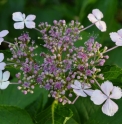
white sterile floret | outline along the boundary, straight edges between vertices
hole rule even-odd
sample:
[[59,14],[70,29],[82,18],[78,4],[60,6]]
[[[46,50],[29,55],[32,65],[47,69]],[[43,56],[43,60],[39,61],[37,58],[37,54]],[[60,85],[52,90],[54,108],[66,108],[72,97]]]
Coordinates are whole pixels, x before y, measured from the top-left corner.
[[118,30],[117,32],[113,32],[109,34],[112,41],[115,42],[116,45],[118,46],[122,46],[122,29]]
[[105,102],[102,107],[102,112],[107,115],[109,116],[113,116],[118,110],[118,105],[110,99],[120,99],[122,95],[121,89],[119,87],[113,86],[113,84],[109,81],[105,81],[105,82],[100,85],[102,86],[100,86],[102,91],[98,90],[94,90],[93,95],[92,93],[91,100],[95,103],[93,104],[99,105],[103,103],[104,102]]
[[2,62],[4,58],[4,54],[2,53],[0,53],[0,70],[4,70],[6,65],[4,62]]
[[0,72],[0,89],[6,89],[10,83],[8,80],[10,76],[10,72],[9,71],[5,71],[3,74],[1,70]]
[[103,21],[100,20],[103,18],[103,13],[98,9],[93,9],[92,12],[93,13],[91,13],[87,16],[89,20],[97,26],[97,28],[103,32],[106,31],[106,23]]
[[35,28],[35,22],[32,21],[37,17],[34,15],[28,15],[25,19],[25,14],[23,14],[20,12],[15,12],[14,14],[13,12],[13,17],[12,17],[15,22],[16,20],[16,23],[14,23],[14,28],[17,29],[24,29],[24,22],[25,24],[26,27],[32,29],[30,28]]
[[4,30],[0,32],[0,46],[1,44],[4,40],[3,36],[4,37],[10,32],[8,30]]
[[87,97],[87,95],[91,96],[93,91],[94,90],[88,88],[91,88],[91,85],[86,83],[81,83],[77,80],[75,80],[74,84],[71,84],[71,86],[73,89],[74,93],[78,95],[78,96]]

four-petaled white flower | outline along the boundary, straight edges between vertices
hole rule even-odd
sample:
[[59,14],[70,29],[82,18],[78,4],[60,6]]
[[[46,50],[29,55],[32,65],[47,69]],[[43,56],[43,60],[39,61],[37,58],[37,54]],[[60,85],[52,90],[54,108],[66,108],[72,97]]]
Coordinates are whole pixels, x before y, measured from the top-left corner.
[[113,84],[109,81],[105,81],[105,82],[101,84],[101,88],[102,92],[99,90],[94,90],[93,94],[92,92],[91,100],[95,103],[93,104],[99,105],[103,103],[105,101],[106,101],[102,107],[102,112],[107,115],[109,116],[113,116],[117,111],[118,109],[118,105],[110,99],[120,99],[122,95],[121,89],[119,87],[113,86]]
[[98,9],[93,9],[92,11],[92,15],[91,13],[87,16],[89,20],[97,26],[97,28],[103,32],[106,31],[106,23],[103,21],[100,20],[103,18],[103,13]]
[[122,46],[122,29],[121,29],[116,32],[118,33],[114,32],[110,33],[110,37],[112,41],[116,43],[117,46]]
[[13,13],[13,20],[18,22],[14,23],[14,28],[17,29],[23,29],[24,27],[24,22],[25,24],[26,27],[32,29],[30,28],[35,28],[35,22],[32,21],[37,17],[34,15],[28,15],[25,19],[25,14],[23,14],[20,12],[17,12]]
[[3,74],[1,70],[0,72],[0,89],[6,89],[10,83],[8,80],[10,76],[10,72],[9,71],[5,71]]
[[2,62],[4,58],[4,54],[2,53],[0,53],[0,70],[4,70],[6,65],[4,62]]
[[93,92],[93,90],[88,88],[91,88],[91,85],[86,83],[81,83],[77,80],[75,80],[74,84],[71,84],[71,86],[73,89],[74,93],[78,95],[78,96],[87,97],[87,95],[91,96]]
[[10,32],[8,30],[4,30],[0,32],[0,46],[1,44],[4,40],[3,37],[4,37]]

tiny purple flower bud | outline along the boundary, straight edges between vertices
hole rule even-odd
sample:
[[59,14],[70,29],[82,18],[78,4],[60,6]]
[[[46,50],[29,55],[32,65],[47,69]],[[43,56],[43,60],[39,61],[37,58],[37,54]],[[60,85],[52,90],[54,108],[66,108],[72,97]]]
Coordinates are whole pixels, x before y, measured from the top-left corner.
[[90,70],[86,70],[86,74],[87,76],[91,76],[93,72]]
[[69,81],[72,79],[69,77],[67,77],[66,80]]

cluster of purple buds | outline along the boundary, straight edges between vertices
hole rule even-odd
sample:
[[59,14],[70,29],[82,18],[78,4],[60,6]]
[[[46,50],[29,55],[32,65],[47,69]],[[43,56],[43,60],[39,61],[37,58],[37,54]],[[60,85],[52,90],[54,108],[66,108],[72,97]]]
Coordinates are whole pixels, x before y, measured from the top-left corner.
[[77,22],[72,21],[67,25],[65,20],[62,20],[58,21],[54,20],[54,25],[52,26],[47,23],[48,22],[44,23],[40,23],[39,26],[41,30],[42,38],[44,41],[45,42],[44,47],[48,48],[52,53],[55,53],[59,51],[65,51],[70,47],[68,46],[73,46],[75,41],[76,42],[79,38],[80,40],[80,35],[79,35],[81,30],[83,27],[80,23],[76,21]]
[[18,78],[18,84],[21,86],[18,86],[18,88],[20,91],[21,89],[24,94],[27,94],[28,92],[33,93],[33,90],[35,86],[34,87],[35,83],[35,78],[37,74],[40,69],[40,67],[36,62],[34,58],[38,55],[37,54],[33,52],[37,49],[38,46],[33,45],[35,44],[35,42],[30,40],[32,39],[30,38],[28,33],[23,33],[20,37],[16,38],[15,39],[15,43],[13,44],[9,44],[9,47],[12,54],[12,57],[7,59],[10,63],[14,65],[14,67],[15,67],[20,70],[16,75],[17,80]]

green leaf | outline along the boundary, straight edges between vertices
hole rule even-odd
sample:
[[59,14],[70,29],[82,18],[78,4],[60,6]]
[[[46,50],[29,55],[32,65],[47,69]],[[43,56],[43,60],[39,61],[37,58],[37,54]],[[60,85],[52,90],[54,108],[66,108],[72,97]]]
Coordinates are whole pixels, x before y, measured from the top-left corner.
[[89,120],[90,116],[98,110],[100,106],[98,106],[94,105],[92,101],[91,101],[89,97],[86,98],[85,96],[85,98],[79,97],[77,101],[76,100],[75,104],[71,105],[67,105],[67,107],[68,107],[72,110],[73,114],[73,119],[79,124],[83,124]]
[[67,121],[68,120],[72,117],[73,114],[70,109],[60,104],[59,105],[57,101],[54,101],[52,105],[42,112],[37,115],[36,118],[37,124],[65,124]]
[[42,88],[41,91],[41,92],[37,99],[30,104],[25,108],[34,120],[35,120],[35,117],[37,113],[42,111],[46,105],[48,100],[48,91],[46,91],[46,90]]
[[122,104],[121,106],[122,102],[122,99],[115,101],[118,105],[119,107],[119,109],[117,113],[115,113],[115,115],[111,117],[106,115],[102,113],[102,106],[100,106],[100,108],[94,113],[90,116],[89,120],[85,123],[83,124],[121,124],[122,122],[122,116],[121,118],[122,112]]
[[21,108],[25,108],[26,107],[35,101],[40,95],[42,91],[42,89],[40,88],[35,88],[34,92],[33,94],[29,94],[29,93],[26,95],[25,95],[20,91],[17,89],[17,85],[11,85],[13,84],[9,85],[7,89],[3,90],[1,90],[0,95],[0,105],[8,105],[17,106]]
[[[110,65],[112,66],[108,65],[104,65],[106,66],[101,67],[101,71],[100,74],[101,72],[104,76],[104,81],[108,80],[112,82],[114,84],[112,85],[118,86],[122,88],[122,68],[121,68],[116,65]],[[98,79],[99,83],[103,83],[103,81],[99,80]]]
[[122,69],[119,67],[115,65],[110,65],[112,66],[109,65],[105,65],[107,66],[103,66],[101,69],[101,72],[99,72],[103,74],[105,79],[103,80],[111,80],[111,81],[115,79],[117,79],[118,76],[122,74]]
[[15,107],[11,106],[0,106],[0,124],[33,124],[32,120],[29,115],[25,110]]
[[72,118],[71,118],[65,123],[68,124],[79,124]]
[[[85,98],[81,98],[81,96],[76,102],[74,105],[68,105],[68,106],[73,112],[73,118],[76,122],[70,124],[76,124],[74,123],[79,124],[121,124],[122,122],[122,117],[121,119],[122,112],[122,108],[121,103],[122,105],[122,99],[118,100],[114,100],[115,104],[116,102],[119,107],[119,109],[117,113],[115,113],[115,115],[111,117],[106,115],[102,113],[102,106],[104,103],[101,105],[96,105],[91,101],[89,97]],[[71,123],[66,122],[69,124]]]

